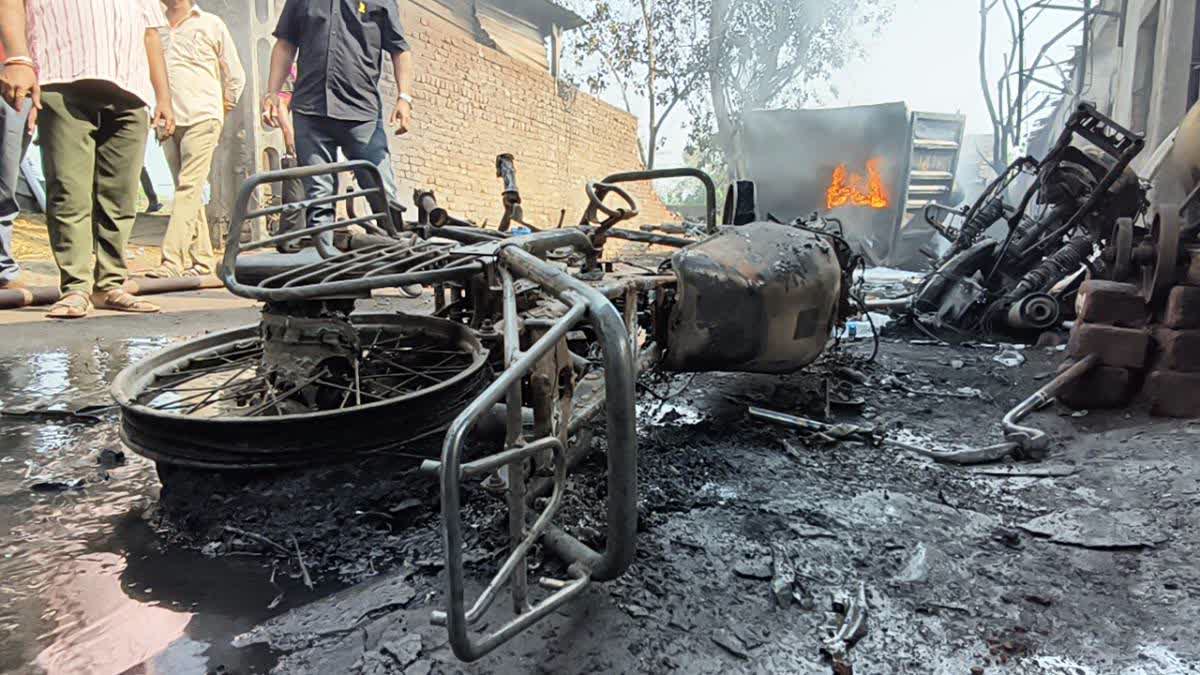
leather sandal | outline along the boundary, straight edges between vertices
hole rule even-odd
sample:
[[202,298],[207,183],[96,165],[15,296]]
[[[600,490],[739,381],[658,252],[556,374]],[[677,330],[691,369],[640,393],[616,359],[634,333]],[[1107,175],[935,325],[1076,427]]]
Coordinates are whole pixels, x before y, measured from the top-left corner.
[[45,316],[52,319],[78,319],[87,317],[94,306],[87,294],[81,291],[69,291],[57,302],[50,309]]
[[161,312],[160,307],[154,304],[138,298],[118,287],[117,289],[99,292],[93,294],[92,300],[96,308],[129,313],[149,314]]

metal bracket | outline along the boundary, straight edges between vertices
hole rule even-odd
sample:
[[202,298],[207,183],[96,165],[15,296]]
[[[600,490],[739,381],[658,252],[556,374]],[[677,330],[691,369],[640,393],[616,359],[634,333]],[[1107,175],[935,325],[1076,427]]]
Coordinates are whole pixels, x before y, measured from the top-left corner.
[[[637,518],[636,489],[635,369],[634,350],[623,318],[604,294],[571,277],[567,272],[538,258],[514,241],[496,251],[504,299],[503,320],[506,369],[452,423],[446,435],[440,462],[425,464],[426,471],[439,471],[447,584],[446,610],[434,614],[433,623],[446,626],[452,651],[463,661],[475,661],[575,598],[592,582],[618,578],[633,560]],[[568,469],[562,438],[550,434],[530,444],[521,443],[521,384],[585,316],[598,336],[603,355],[608,433],[608,518],[607,547],[600,554],[550,524],[559,507]],[[465,601],[461,491],[463,479],[503,468],[509,471],[510,534],[514,548],[504,565],[468,610]],[[515,277],[526,278],[569,307],[528,350],[521,352]],[[465,440],[480,418],[504,398],[509,403],[508,448],[501,452],[465,465],[461,461]],[[554,593],[531,606],[526,602],[525,555],[539,538],[567,561],[570,581],[541,579],[538,584]],[[526,529],[525,465],[532,457],[553,450],[554,476],[552,497],[532,526]],[[517,616],[483,637],[473,637],[468,631],[492,605],[501,586],[509,583]],[[561,244],[560,238],[549,238],[541,246]]]

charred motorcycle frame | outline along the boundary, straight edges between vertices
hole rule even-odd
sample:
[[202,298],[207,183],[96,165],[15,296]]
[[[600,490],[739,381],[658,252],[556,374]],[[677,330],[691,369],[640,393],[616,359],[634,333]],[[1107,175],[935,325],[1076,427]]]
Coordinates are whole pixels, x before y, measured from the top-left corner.
[[[350,214],[323,225],[243,244],[235,234],[228,240],[221,277],[232,293],[265,303],[260,324],[204,337],[164,351],[120,373],[112,388],[123,410],[122,437],[131,448],[156,461],[163,475],[180,467],[208,470],[272,469],[351,460],[372,454],[418,453],[440,436],[440,452],[428,455],[420,469],[440,482],[447,579],[446,607],[432,618],[447,628],[452,649],[461,660],[476,660],[574,598],[593,582],[618,578],[634,560],[637,511],[636,377],[648,367],[677,371],[720,370],[781,373],[802,369],[820,355],[848,306],[849,249],[819,230],[767,222],[717,225],[715,184],[702,171],[682,170],[618,174],[587,186],[588,205],[579,226],[512,235],[510,225],[525,222],[513,157],[503,154],[497,161],[506,231],[486,230],[449,215],[431,191],[417,193],[418,221],[398,224],[381,189],[368,187],[316,200],[258,208],[255,191],[268,184],[351,170],[361,186],[381,185],[376,167],[360,162],[267,172],[244,183],[230,232],[240,234],[246,221],[333,204]],[[461,499],[464,482],[483,479],[499,485],[507,502],[510,554],[475,601],[466,600]],[[700,239],[616,227],[637,215],[639,206],[621,184],[681,175],[703,181],[709,206]],[[593,449],[584,431],[602,416],[607,440],[606,533],[598,551],[554,525],[567,488],[567,473]],[[375,290],[431,287],[435,303],[432,314],[360,314],[354,304]],[[673,249],[655,272],[621,271],[604,254],[611,240],[651,243]],[[541,599],[531,590],[526,557],[538,541],[566,561],[566,579],[537,579]],[[473,632],[507,584],[515,616],[485,634]],[[474,433],[489,424],[503,428],[503,445],[489,448]],[[299,241],[306,245],[299,253],[255,253]],[[367,213],[348,207],[356,199],[370,203]]]

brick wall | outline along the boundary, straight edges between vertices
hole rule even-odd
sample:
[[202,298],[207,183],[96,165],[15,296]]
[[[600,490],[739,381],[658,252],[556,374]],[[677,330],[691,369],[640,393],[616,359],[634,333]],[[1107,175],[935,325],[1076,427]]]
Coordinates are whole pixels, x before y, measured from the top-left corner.
[[[435,190],[440,204],[456,216],[495,226],[502,213],[500,197],[502,185],[495,173],[495,157],[504,152],[514,154],[526,221],[540,227],[557,225],[562,208],[566,208],[566,225],[577,224],[586,202],[584,183],[616,172],[643,169],[637,150],[637,120],[631,115],[570,87],[560,96],[559,85],[545,70],[521,63],[474,40],[473,36],[423,9],[402,0],[401,13],[416,64],[414,128],[405,137],[392,137],[392,152],[400,196],[407,204],[415,187]],[[630,185],[641,207],[641,222],[668,222],[678,220],[664,206],[648,183]],[[388,71],[382,88],[386,108],[395,100],[395,84]]]

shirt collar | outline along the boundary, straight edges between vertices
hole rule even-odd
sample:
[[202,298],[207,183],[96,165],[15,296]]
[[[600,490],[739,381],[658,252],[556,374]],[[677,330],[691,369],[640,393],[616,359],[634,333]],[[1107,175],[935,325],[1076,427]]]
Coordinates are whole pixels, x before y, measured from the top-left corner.
[[170,25],[170,28],[174,29],[180,27],[189,19],[202,16],[203,12],[198,3],[193,2],[193,3],[188,15],[182,20],[179,23]]

